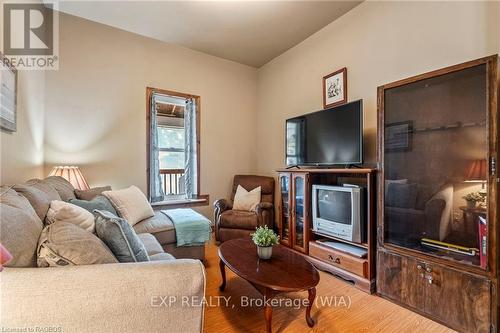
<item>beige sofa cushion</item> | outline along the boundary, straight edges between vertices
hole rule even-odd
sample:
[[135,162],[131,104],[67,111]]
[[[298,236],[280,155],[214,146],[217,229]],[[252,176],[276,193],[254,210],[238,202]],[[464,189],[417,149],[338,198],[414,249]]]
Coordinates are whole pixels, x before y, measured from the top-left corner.
[[102,194],[110,200],[120,217],[124,218],[132,226],[141,221],[147,218],[154,216],[154,212],[147,199],[140,189],[135,186],[130,186],[129,188],[113,191],[104,191]]
[[46,223],[51,224],[57,222],[65,222],[74,224],[90,232],[95,233],[95,222],[94,215],[85,209],[73,204],[65,202],[58,200],[53,200],[51,204],[46,216]]
[[240,185],[238,185],[237,190],[235,194],[233,205],[233,210],[246,211],[255,211],[256,206],[261,202],[261,188],[260,186],[250,191],[248,191]]
[[175,257],[168,253],[162,252],[164,253],[160,253],[152,255],[150,258],[151,261],[162,261],[175,260]]
[[63,222],[57,222],[48,225],[44,228],[41,234],[37,251],[39,267],[78,265],[83,265],[117,263],[118,261],[106,245],[96,236],[90,232],[81,228],[74,224]]
[[153,234],[162,246],[166,244],[176,243],[176,239],[175,230],[173,223],[167,216],[159,211],[154,212],[155,215],[139,222],[133,226],[136,233],[148,233]]
[[151,256],[160,253],[164,253],[164,251],[162,247],[156,238],[151,234],[147,233],[142,233],[144,234],[138,234],[139,239],[141,240],[144,245],[149,256]]
[[62,201],[68,201],[72,199],[76,199],[75,193],[75,189],[71,183],[64,178],[59,176],[51,176],[46,178],[42,181],[53,187],[58,193]]
[[27,199],[5,185],[0,190],[0,243],[13,255],[13,259],[4,266],[9,267],[31,267],[36,266],[36,250],[38,241],[43,225],[41,221]]
[[61,198],[55,189],[47,183],[37,179],[33,179],[23,184],[18,184],[13,186],[14,190],[22,195],[27,198],[31,205],[34,209],[41,220],[44,221],[45,217],[50,205],[50,202],[54,200],[61,200]]
[[112,190],[111,186],[104,186],[102,187],[98,187],[92,188],[88,190],[83,190],[75,189],[75,194],[77,199],[89,201],[102,194],[102,192],[106,191],[110,191]]

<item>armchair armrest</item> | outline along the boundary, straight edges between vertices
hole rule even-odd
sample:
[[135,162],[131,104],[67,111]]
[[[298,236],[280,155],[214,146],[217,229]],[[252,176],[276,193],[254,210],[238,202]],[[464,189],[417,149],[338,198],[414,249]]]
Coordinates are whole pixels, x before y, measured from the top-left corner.
[[224,211],[232,209],[232,202],[228,201],[230,200],[223,199],[219,199],[214,202],[214,208],[220,210],[220,213],[224,212]]
[[272,229],[274,225],[274,206],[272,203],[266,202],[261,202],[256,206],[255,211],[258,217],[258,226],[262,226],[266,225],[270,228]]
[[214,208],[215,228],[215,232],[216,240],[220,241],[219,234],[219,227],[220,217],[223,212],[232,209],[232,203],[229,201],[225,199],[219,199],[214,202]]
[[[0,275],[0,302],[2,310],[0,316],[1,325],[7,328],[26,327],[54,328],[51,332],[100,332],[105,331],[128,332],[202,332],[204,307],[196,304],[196,299],[201,300],[205,292],[205,274],[203,266],[198,260],[182,260],[61,267],[53,268],[5,268]],[[187,303],[181,303],[185,299]]]

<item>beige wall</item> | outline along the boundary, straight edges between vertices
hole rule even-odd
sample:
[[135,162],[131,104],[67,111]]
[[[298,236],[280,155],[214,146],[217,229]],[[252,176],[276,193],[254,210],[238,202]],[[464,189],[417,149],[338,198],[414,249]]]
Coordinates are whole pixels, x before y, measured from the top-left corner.
[[[147,86],[193,94],[201,96],[201,193],[210,195],[211,200],[229,195],[232,176],[237,173],[250,173],[256,169],[255,147],[257,71],[253,68],[180,47],[172,45],[71,16],[62,14],[60,18],[60,70],[47,74],[45,160],[47,173],[54,164],[78,164],[91,186],[109,184],[116,188],[122,188],[134,184],[146,191],[146,102],[145,95]],[[209,216],[212,207],[205,207],[200,210]]]
[[0,130],[0,184],[10,184],[22,182],[32,178],[42,177],[44,170],[43,163],[44,149],[43,145],[44,137],[43,129],[44,119],[44,100],[45,72],[41,71],[18,71],[17,116],[17,131],[13,133]]
[[284,123],[286,118],[321,109],[322,105],[322,76],[343,67],[348,67],[348,100],[364,99],[365,162],[376,163],[376,92],[377,86],[431,70],[500,52],[500,3],[444,2],[365,2],[290,50],[271,61],[259,70],[257,133],[259,152],[257,170],[263,174],[275,175],[274,169],[284,166]]

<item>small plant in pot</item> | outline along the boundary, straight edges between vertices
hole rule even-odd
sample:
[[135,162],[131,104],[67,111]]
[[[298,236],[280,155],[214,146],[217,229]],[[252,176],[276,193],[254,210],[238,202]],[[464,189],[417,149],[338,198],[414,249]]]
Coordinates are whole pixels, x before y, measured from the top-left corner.
[[465,199],[467,204],[468,209],[472,209],[476,207],[476,203],[481,202],[485,199],[484,198],[479,192],[472,192],[462,197]]
[[251,235],[253,241],[257,247],[257,251],[259,258],[264,259],[270,259],[272,254],[272,247],[277,244],[278,244],[279,240],[279,236],[266,226],[256,228],[256,232]]

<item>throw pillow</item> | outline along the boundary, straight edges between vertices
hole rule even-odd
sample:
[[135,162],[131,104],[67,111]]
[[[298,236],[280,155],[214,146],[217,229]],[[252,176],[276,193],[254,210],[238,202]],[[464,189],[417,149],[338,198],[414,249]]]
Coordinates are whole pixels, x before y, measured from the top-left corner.
[[9,267],[32,267],[36,266],[36,253],[39,236],[43,228],[43,224],[39,217],[27,199],[6,185],[0,188],[0,242],[14,257],[4,266]]
[[95,210],[101,210],[108,211],[113,214],[117,216],[117,213],[110,201],[104,196],[100,195],[89,201],[85,200],[75,199],[70,200],[70,203],[85,209],[91,213]]
[[104,186],[102,187],[98,187],[92,188],[88,190],[83,190],[75,189],[75,195],[77,199],[83,200],[87,200],[87,201],[91,200],[97,196],[103,194],[101,193],[105,191],[109,191],[112,189],[111,186]]
[[39,180],[31,180],[23,184],[18,184],[13,186],[14,190],[24,196],[30,203],[36,212],[38,216],[42,221],[44,220],[50,205],[50,202],[54,200],[62,200],[56,190],[49,185],[43,183]]
[[248,191],[240,185],[238,185],[234,200],[233,206],[233,210],[250,211],[254,211],[256,207],[261,201],[261,186],[258,187],[250,191]]
[[125,219],[117,217],[109,212],[100,210],[95,210],[96,222],[96,230],[97,234],[108,246],[120,262],[134,262],[149,261],[149,259],[146,248],[131,226]]
[[408,184],[390,183],[388,191],[386,194],[386,205],[392,207],[404,208],[409,209],[414,209],[416,205],[417,191],[417,184]]
[[73,204],[61,201],[55,200],[51,202],[50,207],[47,213],[46,220],[46,224],[52,224],[60,221],[70,223],[78,226],[88,231],[93,233],[95,229],[95,225],[94,218],[93,214],[89,212],[85,209]]
[[132,226],[141,221],[147,218],[154,216],[154,212],[147,199],[140,189],[135,186],[130,186],[129,188],[113,191],[104,191],[102,194],[108,198],[111,202],[118,213],[118,215],[128,221],[128,223]]
[[68,201],[76,198],[75,193],[75,189],[71,183],[69,181],[62,177],[58,176],[50,176],[43,180],[43,182],[48,184],[56,190],[63,201]]
[[392,184],[396,183],[397,184],[406,184],[408,183],[408,179],[397,179],[391,180],[387,179],[389,180],[385,180],[385,193],[388,193],[389,189],[389,185]]
[[47,225],[41,233],[37,251],[38,255],[38,267],[99,264],[114,263],[118,262],[109,249],[97,236],[71,223],[61,222],[57,222],[52,224]]

